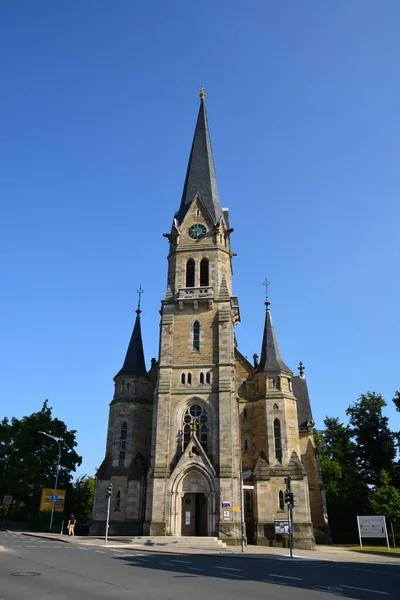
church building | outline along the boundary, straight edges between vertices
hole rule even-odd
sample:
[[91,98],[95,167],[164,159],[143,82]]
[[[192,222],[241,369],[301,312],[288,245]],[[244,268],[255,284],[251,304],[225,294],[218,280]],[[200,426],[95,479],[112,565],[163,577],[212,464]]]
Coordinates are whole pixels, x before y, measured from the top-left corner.
[[96,489],[90,534],[104,534],[107,508],[106,487],[113,483],[110,511],[110,535],[131,535],[214,536],[229,544],[240,544],[241,473],[249,469],[251,476],[244,482],[243,501],[247,543],[267,545],[283,544],[277,523],[288,517],[284,500],[285,478],[290,476],[296,500],[293,516],[294,545],[298,548],[311,548],[329,538],[324,490],[313,435],[314,425],[303,365],[299,365],[299,375],[294,375],[281,356],[267,294],[264,330],[253,343],[256,350],[262,337],[260,356],[255,352],[252,365],[241,353],[236,342],[235,327],[240,321],[239,302],[232,290],[232,228],[228,209],[221,207],[217,185],[205,104],[205,92],[201,90],[199,111],[181,200],[169,233],[164,233],[168,243],[168,281],[165,296],[161,303],[159,353],[147,370],[142,343],[140,297],[135,323],[123,365],[114,378],[115,388],[110,408],[105,457],[96,475]]

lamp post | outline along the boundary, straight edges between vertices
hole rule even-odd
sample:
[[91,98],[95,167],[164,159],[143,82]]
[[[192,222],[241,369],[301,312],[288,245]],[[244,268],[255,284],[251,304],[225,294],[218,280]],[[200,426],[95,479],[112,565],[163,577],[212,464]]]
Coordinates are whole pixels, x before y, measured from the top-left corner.
[[[56,438],[49,434],[45,432],[41,431],[38,432],[54,440],[58,445],[58,454],[57,467],[55,481],[54,491],[54,495],[56,495],[56,492],[58,484],[58,478],[60,462],[61,454],[61,447],[59,442]],[[51,514],[50,525],[49,529],[51,532],[52,528],[54,515],[55,501],[52,501],[52,509]]]

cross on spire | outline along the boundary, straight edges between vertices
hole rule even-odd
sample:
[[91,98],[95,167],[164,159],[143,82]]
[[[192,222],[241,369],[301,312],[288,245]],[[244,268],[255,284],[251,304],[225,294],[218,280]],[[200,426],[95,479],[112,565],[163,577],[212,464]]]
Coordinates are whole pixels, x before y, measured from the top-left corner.
[[206,97],[205,89],[202,85],[200,92],[200,97],[203,101]]
[[270,280],[269,282],[267,278],[264,279],[263,285],[265,286],[266,294],[266,300],[265,304],[268,311],[270,303],[268,297],[268,289],[270,285]]
[[140,286],[138,290],[137,289],[138,297],[138,307],[136,311],[137,314],[139,315],[141,312],[140,306],[141,304],[141,297],[144,292],[143,288],[142,287],[140,282]]

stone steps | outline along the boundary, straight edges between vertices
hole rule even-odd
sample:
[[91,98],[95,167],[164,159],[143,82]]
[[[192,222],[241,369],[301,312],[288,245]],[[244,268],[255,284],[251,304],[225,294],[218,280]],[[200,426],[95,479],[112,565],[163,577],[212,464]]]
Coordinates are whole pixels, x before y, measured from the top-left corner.
[[174,547],[184,548],[185,547],[207,549],[222,550],[227,548],[227,545],[216,537],[179,536],[135,536],[131,538],[131,544],[140,544],[148,546],[154,545],[173,548]]

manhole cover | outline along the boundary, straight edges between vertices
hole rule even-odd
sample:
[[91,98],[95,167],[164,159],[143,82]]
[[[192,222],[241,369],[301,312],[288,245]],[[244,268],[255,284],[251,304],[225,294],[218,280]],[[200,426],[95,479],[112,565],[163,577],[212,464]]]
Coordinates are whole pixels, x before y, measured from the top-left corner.
[[10,575],[15,576],[25,576],[27,577],[38,576],[41,574],[37,572],[17,572]]

